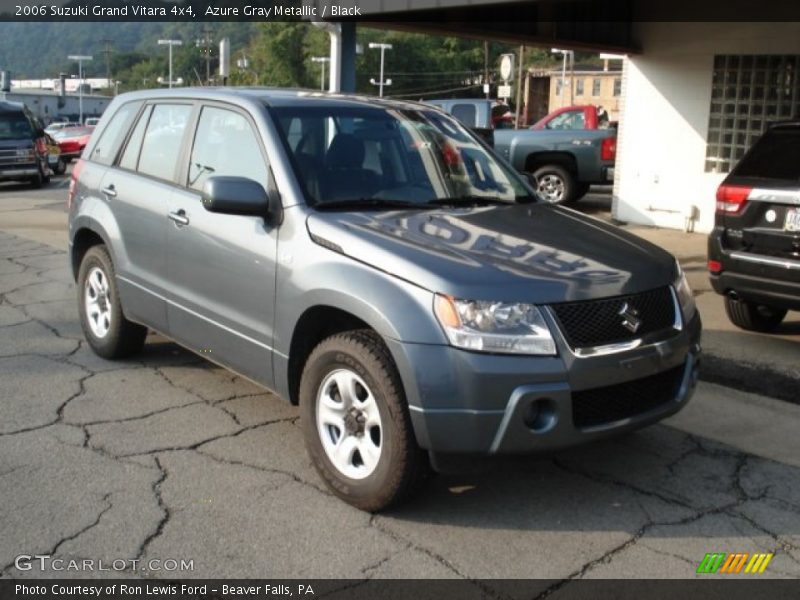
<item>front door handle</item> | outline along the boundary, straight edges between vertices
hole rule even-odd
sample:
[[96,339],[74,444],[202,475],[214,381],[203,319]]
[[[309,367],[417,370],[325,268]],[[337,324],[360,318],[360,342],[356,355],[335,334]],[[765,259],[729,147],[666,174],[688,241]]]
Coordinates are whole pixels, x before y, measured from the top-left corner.
[[113,184],[112,184],[101,190],[103,194],[107,196],[112,198],[117,196],[117,193]]
[[182,209],[175,212],[170,212],[168,215],[169,219],[180,225],[188,225],[190,222],[189,218],[186,215],[185,211]]

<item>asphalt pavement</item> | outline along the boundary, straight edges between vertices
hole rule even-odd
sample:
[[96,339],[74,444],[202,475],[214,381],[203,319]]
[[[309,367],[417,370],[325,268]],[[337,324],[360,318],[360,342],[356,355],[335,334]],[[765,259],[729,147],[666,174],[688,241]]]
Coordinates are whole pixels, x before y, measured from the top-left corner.
[[[81,338],[73,282],[67,266],[64,203],[67,182],[61,178],[42,191],[0,184],[0,532],[0,577],[57,576],[371,578],[545,578],[562,582],[575,578],[692,578],[706,552],[774,552],[764,577],[800,577],[800,405],[704,381],[692,401],[680,414],[636,434],[551,455],[500,460],[488,473],[435,477],[411,503],[376,517],[356,510],[333,498],[314,471],[303,448],[296,409],[267,392],[153,334],[142,355],[114,363],[95,357]],[[731,346],[761,344],[759,354],[796,352],[793,321],[779,337],[744,335],[724,328],[721,317],[701,304],[706,325],[719,334],[720,356]],[[49,564],[14,565],[19,554],[120,565],[121,571],[58,572]],[[474,582],[480,595],[506,597],[502,582]],[[186,570],[166,570],[170,560],[187,562]]]

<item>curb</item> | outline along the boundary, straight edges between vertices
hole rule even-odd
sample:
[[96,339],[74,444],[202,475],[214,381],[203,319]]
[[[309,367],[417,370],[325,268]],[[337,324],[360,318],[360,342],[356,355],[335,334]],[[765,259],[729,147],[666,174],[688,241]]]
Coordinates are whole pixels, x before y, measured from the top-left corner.
[[701,359],[700,380],[788,402],[792,404],[800,405],[800,381],[796,376],[761,365],[733,360],[703,353]]

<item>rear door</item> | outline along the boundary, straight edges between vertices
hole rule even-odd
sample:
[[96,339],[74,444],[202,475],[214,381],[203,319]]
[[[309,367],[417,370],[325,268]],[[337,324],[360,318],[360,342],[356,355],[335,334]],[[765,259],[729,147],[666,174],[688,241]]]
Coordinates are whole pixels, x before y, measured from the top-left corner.
[[[113,207],[113,213],[118,230],[109,234],[118,236],[114,245],[118,285],[128,318],[145,324],[161,332],[169,333],[165,299],[169,286],[165,259],[169,202],[176,189],[177,167],[194,105],[188,103],[153,103],[146,105],[140,115],[114,168],[108,170],[102,179],[101,192]],[[99,142],[92,154],[103,144]]]
[[[737,165],[721,187],[717,199],[734,201],[727,212],[719,213],[727,230],[727,239],[732,249],[775,258],[800,260],[800,126],[777,126],[767,131]],[[736,206],[738,200],[744,200]]]
[[268,225],[262,217],[230,215],[207,212],[202,205],[201,194],[205,181],[212,176],[239,176],[254,180],[267,189],[269,177],[267,157],[252,119],[247,113],[228,105],[206,104],[201,109],[193,138],[189,143],[188,169],[183,173],[181,189],[171,197],[169,210],[167,270],[170,284],[168,315],[171,336],[215,361],[266,385],[272,384],[272,349],[277,243],[277,227]]

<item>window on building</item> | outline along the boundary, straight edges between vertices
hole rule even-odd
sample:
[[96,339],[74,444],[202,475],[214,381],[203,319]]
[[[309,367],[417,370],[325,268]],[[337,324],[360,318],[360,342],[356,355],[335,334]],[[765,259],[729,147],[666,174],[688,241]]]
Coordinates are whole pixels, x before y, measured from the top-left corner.
[[616,97],[621,95],[621,87],[622,83],[621,78],[615,78],[614,80],[613,91],[613,95]]
[[601,78],[597,77],[592,79],[592,96],[596,97],[600,96],[601,90]]
[[708,132],[705,172],[729,172],[764,130],[769,122],[800,117],[800,82],[796,73],[800,65],[800,55],[717,55],[714,63]]
[[556,80],[556,95],[561,95],[563,87],[563,80],[560,78]]
[[585,79],[581,78],[576,80],[576,95],[583,95],[584,93],[584,80]]

